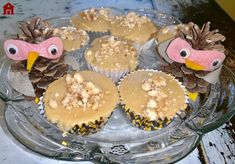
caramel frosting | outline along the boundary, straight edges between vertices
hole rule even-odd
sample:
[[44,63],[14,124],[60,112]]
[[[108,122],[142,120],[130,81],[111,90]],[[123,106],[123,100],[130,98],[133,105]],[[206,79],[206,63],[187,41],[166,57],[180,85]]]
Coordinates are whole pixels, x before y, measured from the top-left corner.
[[101,8],[95,9],[97,8],[91,8],[78,13],[77,13],[71,17],[71,23],[76,27],[85,30],[90,31],[101,32],[105,32],[109,30],[110,28],[111,20],[112,20],[114,16],[112,16],[111,11],[110,9],[106,8]]
[[64,48],[67,51],[73,51],[80,48],[86,44],[87,44],[89,40],[88,33],[87,35],[86,31],[79,29],[76,28],[71,26],[67,26],[69,27],[63,27],[54,29],[54,33],[55,35],[60,37],[62,40]]
[[112,81],[105,76],[101,74],[95,72],[89,71],[81,71],[75,73],[71,75],[66,75],[50,84],[48,88],[45,93],[43,101],[44,102],[46,118],[53,123],[57,123],[58,127],[62,130],[65,131],[69,130],[76,125],[86,124],[90,122],[94,122],[102,117],[103,119],[109,117],[113,110],[114,110],[119,99],[118,93],[115,85]]
[[151,36],[151,34],[152,34],[157,31],[157,28],[151,20],[145,16],[142,16],[138,15],[134,12],[131,12],[125,16],[120,16],[115,18],[117,19],[111,23],[111,31],[112,35],[126,38],[127,39],[131,39],[129,40],[135,41],[141,44],[145,43]]
[[158,42],[162,42],[170,39],[175,37],[176,33],[176,30],[177,26],[167,26],[160,28],[160,30],[156,33],[156,37],[155,37]]
[[121,82],[119,87],[120,97],[122,102],[125,106],[136,114],[149,118],[151,120],[156,120],[159,118],[164,119],[165,117],[169,119],[175,116],[177,112],[186,108],[187,107],[186,102],[187,102],[187,98],[185,90],[173,76],[166,74],[162,72],[151,71],[151,70],[147,71],[141,70],[142,71],[137,71],[130,74],[125,77]]
[[86,51],[85,56],[86,61],[90,64],[97,67],[110,70],[121,70],[125,69],[129,70],[133,70],[137,67],[138,61],[138,56],[136,48],[134,46],[132,41],[130,41],[116,37],[110,36],[105,36],[100,38],[96,38],[92,43],[90,48]]

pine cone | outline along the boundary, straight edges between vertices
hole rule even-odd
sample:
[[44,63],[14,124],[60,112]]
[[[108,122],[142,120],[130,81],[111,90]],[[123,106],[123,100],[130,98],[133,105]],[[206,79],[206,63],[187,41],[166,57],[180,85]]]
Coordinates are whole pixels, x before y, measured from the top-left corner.
[[[191,22],[191,23],[184,25],[180,25],[176,27],[176,38],[179,37],[187,41],[192,47],[193,48],[199,50],[215,50],[220,51],[225,53],[225,51],[224,46],[220,43],[225,40],[225,38],[222,34],[218,33],[218,29],[210,31],[210,22],[205,23],[202,27],[201,29],[195,24]],[[172,64],[165,61],[165,64],[161,66],[161,70],[163,71],[171,74],[181,81],[188,91],[193,92],[205,93],[209,90],[210,84],[202,78],[210,72],[193,70],[186,67],[185,64],[173,62]],[[158,47],[157,50],[159,52]]]
[[[40,97],[45,91],[45,90],[50,83],[56,80],[60,77],[64,76],[67,72],[69,66],[66,64],[64,64],[64,59],[63,61],[64,56],[59,57],[61,58],[55,60],[51,60],[41,57],[39,57],[32,68],[32,69],[29,73],[29,78],[32,83],[35,90],[35,93],[37,97]],[[15,63],[13,64],[11,68],[14,71],[26,71],[26,62],[28,61],[21,61],[23,62]]]
[[25,22],[21,22],[19,23],[19,27],[22,31],[22,34],[18,34],[17,36],[19,40],[23,40],[30,43],[39,43],[53,36],[53,29],[49,24],[47,21],[40,19],[42,18],[36,17],[31,20],[32,21]]
[[235,54],[228,54],[225,61],[225,65],[229,67],[234,73],[235,71]]
[[[29,78],[32,83],[35,90],[36,97],[40,97],[50,83],[66,74],[66,73],[68,69],[68,65],[64,63],[64,56],[63,54],[60,58],[52,60],[40,56],[35,62],[31,70],[28,74],[29,74]],[[19,25],[20,29],[22,30],[23,34],[18,35],[18,39],[20,40],[24,40],[24,41],[36,44],[41,42],[51,37],[53,37],[53,28],[49,26],[49,24],[45,21],[41,20],[41,18],[37,18],[37,17],[30,20],[32,21],[26,22],[21,22]],[[26,67],[27,61],[25,60],[20,62],[15,62],[11,67],[13,71],[26,71]]]
[[221,43],[222,42],[226,39],[225,38],[222,34],[218,33],[220,31],[217,29],[210,31],[210,22],[204,23],[201,29],[200,29],[197,24],[190,22],[189,24],[180,26],[177,26],[176,33],[176,37],[179,37],[187,41],[194,49],[201,50],[215,50],[223,52],[225,52],[225,48],[224,47]]
[[192,92],[205,93],[208,91],[210,84],[204,80],[202,78],[209,72],[202,72],[193,70],[185,67],[184,64],[177,63],[173,63],[171,64],[165,65],[161,67],[161,70],[164,72],[171,74],[175,77],[181,82],[182,82],[188,91]]

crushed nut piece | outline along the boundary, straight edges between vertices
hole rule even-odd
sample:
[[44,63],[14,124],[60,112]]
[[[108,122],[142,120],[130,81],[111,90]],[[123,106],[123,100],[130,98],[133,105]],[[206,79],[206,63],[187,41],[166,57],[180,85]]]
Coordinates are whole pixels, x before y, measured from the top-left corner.
[[142,16],[138,15],[134,12],[129,12],[131,13],[127,14],[121,22],[121,24],[120,22],[121,26],[127,27],[131,29],[135,28],[136,27],[140,28],[142,25],[146,23],[151,21],[150,19],[145,16]]
[[155,110],[153,109],[151,109],[147,108],[147,109],[143,111],[143,115],[146,117],[147,117],[151,120],[156,120],[157,118],[157,114]]
[[68,27],[55,28],[54,31],[53,31],[55,35],[60,37],[60,38],[64,40],[67,39],[71,41],[72,41],[76,39],[80,39],[81,41],[81,45],[83,45],[87,42],[89,38],[87,33],[83,30],[79,29],[76,28],[71,26],[66,26]]
[[103,93],[101,89],[93,83],[90,81],[85,81],[81,74],[77,72],[72,76],[69,74],[67,74],[65,78],[66,80],[67,90],[68,92],[64,98],[61,103],[65,108],[66,110],[70,110],[73,108],[81,108],[84,110],[87,108],[85,107],[89,107],[94,110],[98,110],[96,109],[101,105],[103,101],[102,102]]
[[58,105],[56,101],[52,99],[50,100],[49,101],[49,106],[54,109],[58,107]]
[[[86,52],[86,56],[91,58],[92,60],[93,61],[100,64],[100,65],[107,64],[104,62],[109,61],[109,63],[114,69],[118,68],[117,69],[123,68],[121,67],[129,67],[129,65],[134,65],[136,68],[137,62],[137,51],[131,41],[127,43],[127,41],[117,37],[111,36],[105,36],[97,40],[100,44],[101,45],[98,50],[94,51],[89,50]],[[125,66],[119,62],[119,59],[125,57],[124,61],[125,60],[130,61],[126,63],[128,63],[128,66],[125,65]],[[92,57],[89,56],[93,55],[92,56]]]
[[147,93],[146,97],[148,98],[147,104],[142,108],[144,108],[143,113],[145,116],[152,120],[152,119],[156,119],[157,116],[160,117],[157,113],[157,112],[160,108],[162,110],[167,102],[164,100],[166,100],[168,96],[167,95],[163,90],[163,89],[167,84],[167,82],[165,78],[159,75],[151,73],[149,73],[149,78],[143,81],[141,88]]
[[157,102],[155,100],[151,99],[150,99],[147,104],[147,107],[150,108],[157,108]]
[[162,29],[162,33],[165,34],[169,32],[169,28],[167,27],[166,27]]
[[80,12],[80,16],[82,19],[91,21],[99,19],[98,18],[98,16],[102,16],[102,18],[109,19],[110,10],[107,8],[103,8],[99,9],[91,8],[92,9],[88,9],[84,11]]

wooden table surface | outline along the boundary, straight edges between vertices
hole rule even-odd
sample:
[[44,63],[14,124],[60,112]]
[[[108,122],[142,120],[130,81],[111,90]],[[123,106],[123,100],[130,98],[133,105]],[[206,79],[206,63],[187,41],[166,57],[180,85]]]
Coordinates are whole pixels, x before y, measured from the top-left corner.
[[[0,39],[5,31],[15,30],[8,27],[8,24],[12,24],[16,22],[16,20],[20,20],[28,16],[37,15],[45,17],[52,17],[64,15],[68,15],[79,9],[91,7],[95,4],[99,6],[114,6],[118,3],[116,7],[129,9],[138,8],[154,8],[156,9],[174,16],[178,18],[183,22],[193,21],[200,25],[207,21],[212,21],[212,28],[217,28],[227,37],[225,44],[226,48],[232,53],[235,54],[235,24],[233,20],[212,0],[151,0],[99,0],[71,0],[67,1],[51,0],[50,2],[45,0],[31,2],[33,0],[10,0],[15,5],[16,11],[16,15],[13,17],[0,16]],[[196,150],[187,157],[178,163],[182,164],[212,163],[219,164],[227,163],[231,164],[235,163],[235,116],[232,119],[221,127],[205,135],[201,143]],[[0,153],[0,163],[14,163],[14,160],[10,159],[12,155],[8,153],[10,148],[4,142],[0,142],[0,149],[5,153]],[[32,160],[28,156],[29,160],[23,157],[20,160],[25,163]],[[47,159],[44,163],[52,163],[54,162]],[[39,157],[39,162],[40,160],[43,164],[43,157]],[[135,2],[135,5],[127,5],[131,2]],[[37,158],[38,157],[34,156],[34,163]],[[0,134],[3,133],[0,126]],[[0,1],[0,5],[2,5],[2,1]],[[4,146],[3,150],[1,146]]]

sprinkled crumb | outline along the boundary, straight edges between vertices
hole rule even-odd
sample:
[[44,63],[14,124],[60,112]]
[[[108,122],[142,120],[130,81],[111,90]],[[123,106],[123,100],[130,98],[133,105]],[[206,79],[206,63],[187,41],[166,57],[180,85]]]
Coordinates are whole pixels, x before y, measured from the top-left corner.
[[96,8],[90,8],[92,9],[88,9],[84,11],[80,12],[80,17],[85,20],[94,21],[92,20],[97,20],[99,16],[103,16],[101,17],[107,20],[109,19],[110,9],[106,8],[94,9]]
[[66,27],[57,28],[53,31],[55,35],[60,37],[61,39],[66,40],[66,39],[72,41],[78,39],[82,40],[81,41],[81,45],[84,45],[88,40],[88,35],[84,30],[78,29],[74,27],[70,26]]
[[121,24],[121,26],[127,27],[131,29],[135,28],[136,27],[140,28],[143,24],[150,22],[151,22],[151,20],[145,16],[142,16],[138,15],[134,12],[131,12],[127,14],[122,20],[120,24]]
[[147,104],[142,107],[144,109],[142,114],[146,117],[147,117],[151,120],[156,120],[157,117],[161,117],[157,111],[162,110],[168,102],[167,100],[168,96],[167,95],[162,89],[163,88],[166,86],[166,79],[163,77],[162,76],[150,73],[148,74],[149,78],[145,80],[144,80],[141,86],[142,90],[143,90],[147,93],[147,97],[148,99]]
[[[88,107],[92,109],[93,110],[97,110],[103,102],[102,97],[103,99],[103,92],[100,88],[90,81],[86,81],[79,72],[72,75],[68,74],[65,77],[67,92],[65,96],[62,100],[61,103],[65,108],[65,109],[69,111],[73,108],[81,108],[84,110]],[[50,99],[49,102],[49,106],[55,110],[58,106],[58,102],[54,99]]]

